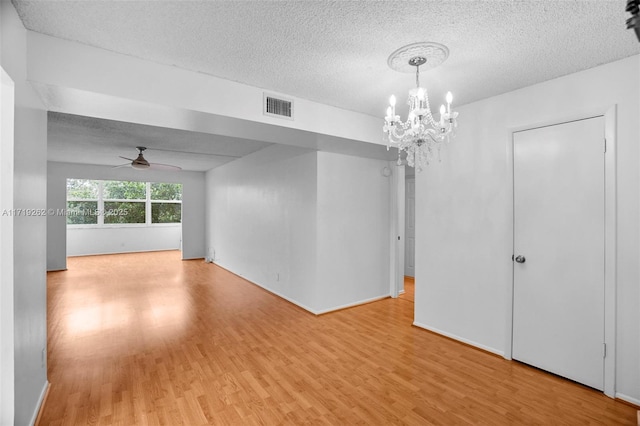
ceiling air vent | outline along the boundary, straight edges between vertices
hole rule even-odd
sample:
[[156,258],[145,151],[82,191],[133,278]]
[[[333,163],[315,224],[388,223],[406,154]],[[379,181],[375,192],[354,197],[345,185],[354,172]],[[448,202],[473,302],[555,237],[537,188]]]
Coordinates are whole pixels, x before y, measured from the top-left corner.
[[263,110],[264,114],[280,118],[284,118],[293,120],[293,101],[287,99],[277,98],[271,95],[264,94]]

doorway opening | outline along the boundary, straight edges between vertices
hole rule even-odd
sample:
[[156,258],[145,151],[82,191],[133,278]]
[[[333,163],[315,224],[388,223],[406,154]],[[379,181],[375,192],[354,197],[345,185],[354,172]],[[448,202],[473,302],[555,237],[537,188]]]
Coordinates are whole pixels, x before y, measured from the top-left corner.
[[404,246],[404,286],[399,297],[414,304],[415,300],[415,180],[415,169],[410,167],[406,166],[405,171],[404,215],[404,233],[405,237]]

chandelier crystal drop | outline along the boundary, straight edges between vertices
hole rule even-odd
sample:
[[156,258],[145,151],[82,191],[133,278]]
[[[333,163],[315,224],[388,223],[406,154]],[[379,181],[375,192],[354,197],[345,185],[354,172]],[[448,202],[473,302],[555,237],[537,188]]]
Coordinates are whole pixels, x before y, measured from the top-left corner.
[[[390,96],[390,104],[387,110],[383,129],[388,149],[392,146],[398,148],[398,165],[402,165],[401,152],[405,152],[408,165],[421,171],[437,153],[439,159],[441,145],[446,139],[447,143],[455,133],[458,113],[451,110],[452,95],[449,91],[446,96],[446,108],[444,104],[440,106],[438,120],[433,116],[430,106],[426,88],[420,86],[419,75],[420,67],[427,62],[427,56],[417,55],[409,58],[408,63],[411,67],[415,67],[416,79],[416,88],[409,90],[408,101],[409,111],[406,121],[401,121],[395,110],[396,102],[395,96]],[[392,64],[392,60],[398,60],[395,56],[400,49],[389,58],[389,65],[396,69]],[[416,46],[421,47],[425,44],[407,45],[415,51]],[[440,48],[447,49],[443,45],[432,44]],[[440,64],[448,55],[448,49],[444,58],[440,58]],[[404,48],[403,54],[413,50]]]

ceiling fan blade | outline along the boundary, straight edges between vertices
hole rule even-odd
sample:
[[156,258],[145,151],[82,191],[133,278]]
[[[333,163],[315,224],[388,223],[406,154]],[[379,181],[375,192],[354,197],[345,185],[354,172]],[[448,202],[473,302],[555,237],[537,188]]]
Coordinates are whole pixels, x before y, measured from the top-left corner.
[[120,158],[131,161],[135,161],[136,160],[125,157],[119,156],[119,158]]
[[113,168],[113,169],[125,167],[129,167],[132,165],[129,163],[124,164],[111,167]]
[[148,168],[156,170],[173,171],[178,171],[182,170],[182,168],[177,166],[170,165],[158,163],[149,163],[150,167]]

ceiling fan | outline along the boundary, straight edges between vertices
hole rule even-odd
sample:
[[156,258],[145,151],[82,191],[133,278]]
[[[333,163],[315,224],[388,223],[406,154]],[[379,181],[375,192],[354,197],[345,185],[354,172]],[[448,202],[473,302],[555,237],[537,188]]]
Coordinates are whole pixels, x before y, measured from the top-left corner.
[[113,167],[116,168],[130,166],[133,168],[140,170],[152,169],[157,170],[174,171],[178,171],[182,170],[181,167],[171,165],[156,163],[150,163],[144,158],[143,153],[147,148],[139,146],[135,148],[139,151],[138,153],[138,157],[135,159],[119,156],[119,158],[125,159],[131,161],[131,163],[129,163]]

